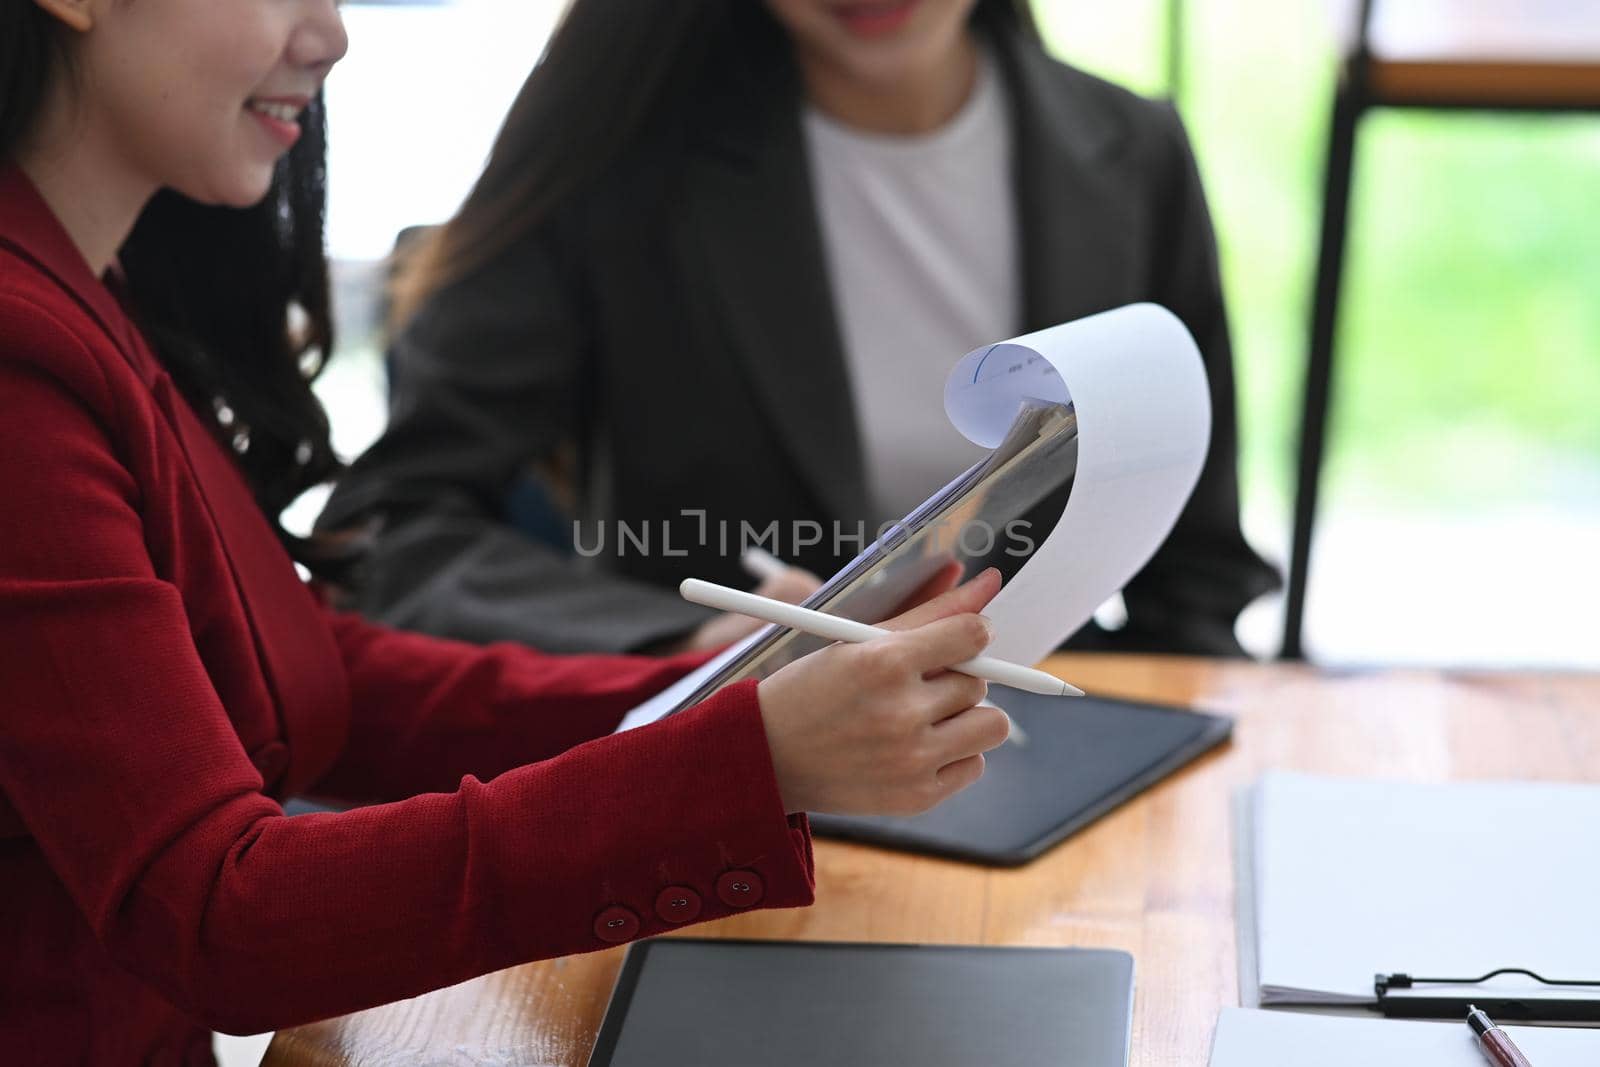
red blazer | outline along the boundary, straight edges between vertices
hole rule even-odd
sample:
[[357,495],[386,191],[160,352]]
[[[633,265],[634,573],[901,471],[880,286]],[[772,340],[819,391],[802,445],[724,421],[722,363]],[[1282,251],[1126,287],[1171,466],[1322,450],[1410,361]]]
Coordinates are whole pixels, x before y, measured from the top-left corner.
[[[697,708],[642,730],[606,737],[629,707],[682,674],[694,661],[540,654],[510,645],[484,649],[389,631],[325,610],[297,576],[231,459],[187,406],[110,291],[95,278],[20,170],[0,166],[0,1062],[23,1064],[211,1064],[210,1030],[261,1032],[391,1001],[531,959],[588,951],[747,908],[808,905],[814,892],[807,822],[783,812],[752,682],[730,687]],[[382,803],[341,813],[285,817],[277,799],[301,791]]]

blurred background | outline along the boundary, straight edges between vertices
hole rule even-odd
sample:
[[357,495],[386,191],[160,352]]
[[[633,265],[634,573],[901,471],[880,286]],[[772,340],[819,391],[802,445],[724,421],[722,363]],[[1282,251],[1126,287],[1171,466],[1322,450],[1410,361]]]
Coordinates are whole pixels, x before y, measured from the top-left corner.
[[[1323,664],[1415,663],[1600,667],[1600,561],[1600,115],[1378,110],[1360,121],[1339,320],[1336,386],[1305,617],[1306,655]],[[1245,532],[1260,551],[1287,566],[1300,408],[1329,129],[1340,56],[1348,47],[1352,5],[1322,0],[1034,0],[1035,13],[1053,51],[1065,60],[1151,96],[1175,94],[1199,156],[1218,231],[1239,376]],[[330,78],[329,247],[335,262],[342,349],[321,382],[344,455],[357,454],[382,428],[384,399],[374,316],[385,257],[401,227],[446,219],[477,176],[502,116],[560,14],[558,0],[446,0],[442,2],[346,4],[351,52]],[[1284,598],[1260,600],[1240,619],[1240,638],[1256,655],[1278,654]],[[1450,30],[1450,0],[1394,0],[1386,34]],[[1528,0],[1509,9],[1541,9],[1600,29],[1600,5],[1588,0]],[[320,507],[321,495],[296,505],[290,522],[304,528]],[[1519,34],[1516,22],[1480,28],[1492,41]]]

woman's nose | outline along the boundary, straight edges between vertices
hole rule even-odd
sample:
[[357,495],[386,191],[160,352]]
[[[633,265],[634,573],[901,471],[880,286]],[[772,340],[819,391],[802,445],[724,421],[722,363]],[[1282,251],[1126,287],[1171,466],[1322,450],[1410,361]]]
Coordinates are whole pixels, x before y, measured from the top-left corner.
[[324,75],[348,50],[348,38],[336,0],[307,0],[305,14],[290,43],[288,58],[295,67],[314,68]]

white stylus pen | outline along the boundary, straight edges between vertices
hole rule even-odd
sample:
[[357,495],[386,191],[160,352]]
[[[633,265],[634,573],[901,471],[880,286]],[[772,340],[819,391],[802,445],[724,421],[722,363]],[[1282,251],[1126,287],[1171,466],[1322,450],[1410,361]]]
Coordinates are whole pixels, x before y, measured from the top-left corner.
[[[890,635],[891,631],[696,579],[686,579],[680,585],[680,594],[688,601],[716,609],[745,615],[836,641],[859,643]],[[1047,673],[992,657],[980,656],[952,665],[950,669],[989,681],[1041,695],[1083,696],[1083,691]]]
[[[789,566],[777,557],[757,546],[748,546],[741,555],[741,563],[746,571],[759,581],[763,581],[780,576]],[[1025,747],[1028,743],[1028,735],[1015,720],[1011,719],[1007,742],[1018,747]],[[982,704],[999,707],[987,699]]]

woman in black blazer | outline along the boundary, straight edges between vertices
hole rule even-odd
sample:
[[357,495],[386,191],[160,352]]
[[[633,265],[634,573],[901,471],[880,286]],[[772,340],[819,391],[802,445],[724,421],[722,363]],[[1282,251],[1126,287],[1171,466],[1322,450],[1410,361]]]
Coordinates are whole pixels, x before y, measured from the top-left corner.
[[[834,274],[853,216],[828,196],[817,123],[850,143],[852,119],[968,124],[985,73],[1001,101],[1000,142],[1001,208],[1011,244],[994,246],[988,229],[955,241],[955,271],[966,239],[1013,258],[1010,300],[983,334],[929,354],[925,375],[941,386],[948,368],[970,347],[1138,300],[1173,309],[1196,337],[1208,367],[1214,413],[1212,447],[1198,487],[1168,541],[1124,590],[1128,624],[1112,634],[1088,627],[1073,645],[1236,655],[1234,617],[1278,580],[1239,531],[1233,374],[1213,237],[1193,156],[1176,113],[1048,58],[1022,0],[923,0],[842,6],[821,0],[640,5],[623,0],[577,0],[510,111],[486,170],[456,218],[424,239],[401,279],[388,430],[336,488],[321,525],[372,530],[376,542],[351,596],[361,610],[395,625],[471,640],[517,639],[551,650],[640,650],[709,643],[727,635],[674,592],[687,575],[740,584],[739,545],[762,538],[792,562],[826,575],[861,548],[854,534],[895,516],[857,412],[900,418],[895,397],[856,395],[874,308],[843,298]],[[916,77],[933,73],[938,86],[916,97]]]

